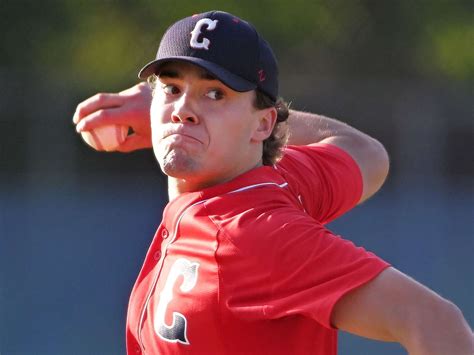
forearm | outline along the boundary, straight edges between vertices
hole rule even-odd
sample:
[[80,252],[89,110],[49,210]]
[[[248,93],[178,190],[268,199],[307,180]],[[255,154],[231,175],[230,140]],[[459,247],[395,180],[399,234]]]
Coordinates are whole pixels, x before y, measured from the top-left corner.
[[344,295],[334,307],[331,320],[333,325],[339,329],[367,338],[400,343],[407,350],[410,355],[443,355],[447,354],[466,355],[474,355],[474,339],[470,328],[458,307],[421,284],[390,266],[370,282]]
[[446,307],[452,309],[447,312],[434,315],[432,324],[425,324],[415,336],[410,338],[406,345],[409,355],[437,355],[450,354],[469,355],[474,354],[474,337],[472,331],[459,310],[453,305]]

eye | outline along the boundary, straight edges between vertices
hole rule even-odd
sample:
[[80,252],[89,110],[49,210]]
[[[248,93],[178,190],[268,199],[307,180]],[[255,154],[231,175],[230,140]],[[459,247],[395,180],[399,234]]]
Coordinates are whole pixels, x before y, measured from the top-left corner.
[[163,84],[162,88],[165,93],[170,95],[174,95],[179,94],[180,91],[178,87],[174,85],[168,84],[164,85]]
[[216,89],[212,89],[207,92],[206,96],[213,100],[221,100],[224,96],[224,94],[222,90]]

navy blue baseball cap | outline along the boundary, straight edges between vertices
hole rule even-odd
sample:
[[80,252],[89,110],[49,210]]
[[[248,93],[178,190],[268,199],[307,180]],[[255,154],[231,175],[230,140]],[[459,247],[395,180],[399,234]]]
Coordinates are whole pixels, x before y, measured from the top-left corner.
[[268,43],[262,38],[251,24],[231,14],[220,11],[212,11],[195,15],[182,19],[170,26],[162,37],[155,60],[145,65],[139,72],[139,78],[144,79],[159,72],[159,68],[166,62],[175,61],[180,61],[192,63],[204,69],[235,91],[242,92],[258,89],[276,101],[278,94],[278,68],[276,58]]

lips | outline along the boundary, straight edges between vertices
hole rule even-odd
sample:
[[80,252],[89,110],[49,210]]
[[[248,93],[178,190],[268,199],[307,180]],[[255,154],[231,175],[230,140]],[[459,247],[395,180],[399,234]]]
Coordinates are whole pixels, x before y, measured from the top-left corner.
[[190,139],[195,140],[199,142],[201,142],[201,141],[194,137],[189,135],[177,133],[169,135],[166,138],[168,137],[177,136],[178,136]]
[[163,136],[163,140],[169,137],[178,136],[176,137],[181,137],[185,139],[191,139],[201,143],[203,143],[202,141],[194,136],[187,133],[179,132],[166,132]]

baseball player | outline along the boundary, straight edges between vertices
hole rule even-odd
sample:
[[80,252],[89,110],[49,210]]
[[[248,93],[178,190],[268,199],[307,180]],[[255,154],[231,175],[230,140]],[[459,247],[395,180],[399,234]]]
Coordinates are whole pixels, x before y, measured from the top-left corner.
[[[163,219],[153,239],[130,297],[126,328],[127,352],[134,354],[337,354],[337,329],[374,339],[399,342],[412,354],[474,354],[474,343],[471,331],[459,310],[452,304],[395,269],[375,255],[332,233],[323,226],[377,192],[387,175],[388,159],[384,148],[374,139],[338,121],[312,114],[290,110],[278,96],[277,63],[269,45],[248,22],[226,12],[212,11],[182,19],[169,27],[162,39],[155,59],[141,70],[139,76],[150,81],[154,95],[145,83],[119,94],[98,94],[79,105],[74,118],[78,131],[87,131],[104,124],[128,124],[135,131],[119,149],[125,151],[152,146],[161,169],[168,176],[170,201],[163,213]],[[151,100],[151,129],[146,111]],[[286,126],[289,131],[289,141],[286,145]]]

